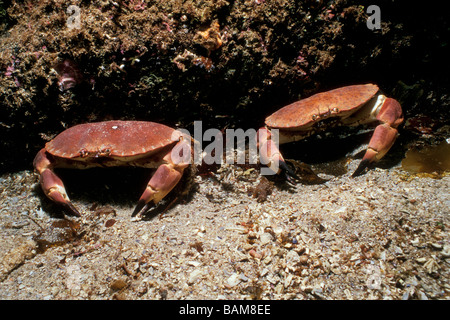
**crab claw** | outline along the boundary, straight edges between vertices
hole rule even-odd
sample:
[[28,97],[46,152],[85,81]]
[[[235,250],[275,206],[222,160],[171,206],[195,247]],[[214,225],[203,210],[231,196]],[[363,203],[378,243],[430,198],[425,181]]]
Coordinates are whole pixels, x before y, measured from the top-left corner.
[[40,184],[42,189],[48,198],[54,202],[62,207],[68,215],[79,217],[81,216],[80,212],[76,209],[70,201],[68,197],[63,183],[61,179],[53,172],[52,168],[52,159],[45,151],[45,149],[41,149],[37,154],[34,160],[34,166],[36,170],[40,176]]
[[63,184],[61,180],[54,172],[49,169],[45,169],[40,176],[40,181],[42,188],[45,193],[47,197],[57,204],[64,208],[65,212],[69,215],[80,217],[81,215],[77,209],[73,205],[70,201],[68,197]]
[[142,215],[147,212],[155,206],[155,204],[156,203],[152,202],[145,203],[145,199],[140,199],[133,212],[131,216],[133,217],[137,216]]
[[136,207],[132,213],[132,217],[144,214],[161,200],[177,185],[181,178],[184,170],[189,164],[190,159],[187,155],[179,157],[178,151],[179,153],[183,148],[187,149],[184,151],[191,151],[188,142],[181,140],[174,148],[171,153],[167,154],[164,159],[167,163],[160,165],[150,180],[145,190],[141,196]]
[[387,124],[383,124],[378,126],[377,126],[371,139],[369,143],[369,146],[365,154],[358,167],[355,171],[352,176],[353,177],[360,175],[371,163],[379,160],[385,155],[394,143],[398,134],[397,129],[391,127]]
[[279,165],[280,169],[284,174],[288,182],[289,182],[293,184],[297,183],[295,181],[300,179],[296,174],[292,168],[283,160],[284,161],[279,161]]
[[164,164],[159,166],[155,173],[148,183],[147,187],[141,196],[136,207],[132,213],[132,217],[139,215],[144,214],[166,196],[177,184],[180,180],[182,176],[183,172],[183,168],[180,168],[171,164]]
[[395,100],[391,98],[386,98],[376,118],[383,123],[376,127],[371,139],[367,150],[359,165],[351,177],[355,177],[359,175],[372,163],[381,159],[393,145],[398,135],[398,130],[396,129],[403,121],[402,109],[399,103]]

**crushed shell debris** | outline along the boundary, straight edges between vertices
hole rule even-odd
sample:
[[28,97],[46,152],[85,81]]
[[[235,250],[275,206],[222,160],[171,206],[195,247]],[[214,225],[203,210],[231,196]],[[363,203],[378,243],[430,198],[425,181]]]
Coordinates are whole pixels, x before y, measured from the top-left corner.
[[[269,186],[256,170],[227,166],[210,175],[195,177],[195,189],[188,198],[182,199],[154,218],[132,221],[128,215],[136,199],[123,198],[115,189],[93,190],[95,196],[75,195],[73,202],[83,210],[83,216],[73,221],[80,225],[60,223],[61,217],[54,216],[58,211],[46,202],[39,190],[36,176],[28,170],[0,177],[1,192],[0,299],[448,299],[450,290],[449,273],[450,251],[448,206],[449,176],[434,180],[429,177],[406,179],[400,167],[389,169],[373,169],[363,176],[353,179],[347,174],[329,180],[323,184],[287,186],[274,180],[263,200],[253,196],[253,191],[262,183]],[[38,237],[52,235],[55,242],[40,251]],[[94,200],[109,192],[116,192],[107,203],[93,204]],[[77,233],[64,236],[57,232],[70,227]],[[348,172],[352,172],[358,161],[351,161]]]

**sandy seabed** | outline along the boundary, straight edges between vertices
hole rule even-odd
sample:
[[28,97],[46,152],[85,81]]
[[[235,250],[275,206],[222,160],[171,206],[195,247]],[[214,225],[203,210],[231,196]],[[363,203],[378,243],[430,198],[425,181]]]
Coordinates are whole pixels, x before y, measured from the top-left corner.
[[[88,185],[90,173],[80,173],[68,178],[66,186],[71,187],[73,203],[83,212],[83,216],[64,223],[54,214],[58,212],[45,198],[39,188],[37,176],[29,170],[3,175],[0,179],[1,196],[0,221],[0,299],[294,299],[448,299],[450,290],[449,273],[450,252],[449,233],[449,175],[438,179],[409,175],[398,166],[387,169],[375,168],[356,178],[351,178],[350,173],[313,185],[298,184],[294,186],[269,182],[260,176],[257,169],[224,166],[214,173],[196,176],[193,190],[188,197],[168,204],[164,210],[151,219],[131,219],[130,214],[139,195],[138,188],[126,187],[127,173],[118,173],[123,186],[103,187]],[[357,167],[357,160],[348,163],[349,173]]]

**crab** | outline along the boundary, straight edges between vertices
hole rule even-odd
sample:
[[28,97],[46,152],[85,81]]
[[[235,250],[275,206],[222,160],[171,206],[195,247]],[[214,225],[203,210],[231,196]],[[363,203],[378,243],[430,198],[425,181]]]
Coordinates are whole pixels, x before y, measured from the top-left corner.
[[65,210],[67,214],[80,217],[80,213],[71,202],[66,192],[63,182],[54,172],[53,168],[72,168],[85,169],[94,167],[133,166],[151,168],[157,168],[155,172],[149,181],[134,210],[132,216],[143,214],[153,207],[161,200],[175,187],[182,177],[184,169],[190,165],[190,139],[179,131],[159,123],[142,121],[123,121],[115,120],[110,121],[81,124],[72,127],[62,132],[46,144],[37,154],[34,160],[34,167],[39,176],[40,184],[46,196]]
[[[403,115],[400,103],[394,99],[386,97],[375,84],[364,84],[347,86],[316,94],[288,105],[282,108],[265,119],[266,126],[259,129],[258,134],[258,147],[266,151],[261,153],[261,160],[278,173],[284,172],[288,181],[293,182],[298,178],[291,168],[287,165],[277,145],[303,139],[313,134],[325,131],[331,127],[340,126],[357,126],[374,122],[378,124],[374,131],[364,156],[352,176],[359,176],[370,164],[379,160],[385,155],[394,143],[398,134],[397,128],[403,121]],[[272,129],[279,129],[278,144],[273,142]],[[273,166],[277,162],[278,166]]]

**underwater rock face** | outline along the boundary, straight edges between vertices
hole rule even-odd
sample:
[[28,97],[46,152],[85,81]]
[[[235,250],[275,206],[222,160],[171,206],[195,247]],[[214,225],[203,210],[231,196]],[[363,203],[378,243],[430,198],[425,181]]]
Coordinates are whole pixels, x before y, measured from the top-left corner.
[[[357,1],[346,0],[324,1],[269,0],[263,1],[135,1],[121,2],[92,0],[81,3],[78,11],[67,11],[69,5],[63,0],[42,0],[26,6],[20,1],[10,1],[7,10],[8,25],[0,26],[0,135],[5,138],[0,142],[0,153],[8,155],[0,160],[0,168],[28,166],[37,150],[50,138],[65,128],[79,123],[112,119],[160,120],[168,125],[179,123],[186,127],[196,119],[216,128],[232,125],[244,128],[260,126],[267,115],[282,106],[316,92],[354,83],[376,83],[391,97],[400,80],[411,86],[420,81],[423,94],[420,99],[411,99],[411,94],[403,97],[408,103],[404,107],[407,117],[422,110],[432,116],[445,113],[447,80],[431,70],[441,70],[448,53],[445,32],[449,26],[443,12],[428,15],[427,9],[387,1],[380,4],[381,16],[380,29],[369,29],[367,23],[371,13]],[[80,12],[79,27],[72,27],[73,12]]]

